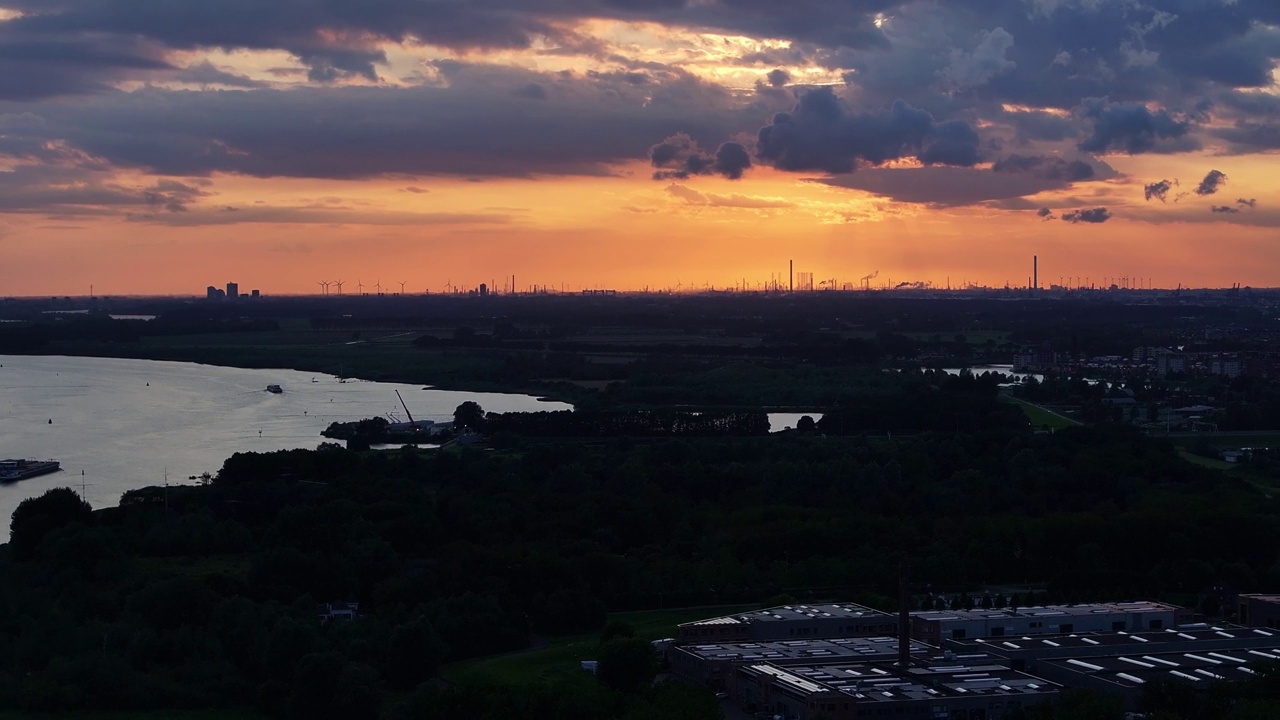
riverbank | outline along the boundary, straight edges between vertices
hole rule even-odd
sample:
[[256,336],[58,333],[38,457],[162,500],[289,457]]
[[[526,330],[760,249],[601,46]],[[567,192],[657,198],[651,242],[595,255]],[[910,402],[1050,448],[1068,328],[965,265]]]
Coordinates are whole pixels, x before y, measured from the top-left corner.
[[[326,440],[320,433],[332,424],[354,422],[370,417],[403,416],[397,390],[417,420],[449,423],[458,405],[470,401],[497,412],[569,409],[566,404],[541,402],[532,396],[421,389],[423,385],[355,381],[342,383],[334,376],[295,370],[240,368],[126,358],[0,355],[0,443],[15,456],[58,459],[64,472],[0,486],[0,515],[8,517],[21,501],[55,487],[73,486],[95,507],[114,505],[126,491],[148,486],[179,483],[206,472],[215,473],[236,453],[268,453],[281,450],[312,449]],[[284,388],[280,395],[264,391],[272,383]]]
[[466,348],[438,350],[416,348],[406,341],[380,340],[296,343],[254,333],[255,337],[204,335],[187,338],[147,338],[136,343],[52,343],[38,354],[186,362],[243,369],[286,369],[369,381],[420,385],[434,389],[461,392],[493,392],[531,395],[543,400],[577,404],[595,392],[566,382],[548,383],[520,376],[508,370],[510,364],[501,352]]

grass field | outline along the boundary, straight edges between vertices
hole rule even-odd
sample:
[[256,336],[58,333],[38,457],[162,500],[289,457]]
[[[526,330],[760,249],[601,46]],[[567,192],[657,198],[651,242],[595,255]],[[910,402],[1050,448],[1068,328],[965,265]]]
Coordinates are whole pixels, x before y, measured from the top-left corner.
[[[594,659],[599,635],[585,635],[549,638],[544,646],[508,654],[453,664],[444,669],[443,674],[447,680],[484,679],[514,683],[529,682],[557,675],[581,673],[580,661]],[[678,625],[687,622],[756,608],[755,604],[728,606],[613,613],[608,618],[628,623],[634,628],[638,638],[653,640],[674,636]]]
[[1198,455],[1185,450],[1180,449],[1179,454],[1182,458],[1194,464],[1217,470],[1228,471],[1236,469],[1238,464],[1229,463],[1221,460],[1217,460]]
[[1054,429],[1058,429],[1080,425],[1080,422],[1009,395],[1001,395],[1001,400],[1018,405],[1036,428],[1047,427]]

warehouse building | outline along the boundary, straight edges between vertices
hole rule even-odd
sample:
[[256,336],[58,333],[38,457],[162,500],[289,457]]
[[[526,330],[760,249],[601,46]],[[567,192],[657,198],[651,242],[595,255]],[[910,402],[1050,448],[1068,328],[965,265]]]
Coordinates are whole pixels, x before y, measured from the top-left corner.
[[847,603],[790,605],[691,622],[678,626],[677,644],[702,644],[781,641],[786,640],[868,637],[894,635],[897,631],[897,621],[892,615],[859,605]]
[[1206,688],[1218,683],[1253,680],[1259,676],[1261,666],[1280,662],[1280,638],[1267,647],[1242,650],[1221,650],[1194,652],[1137,652],[1095,657],[1042,660],[1037,665],[1037,672],[1054,681],[1075,688],[1086,688],[1123,696],[1130,707],[1135,706],[1146,684],[1155,680],[1182,680],[1197,688]]
[[903,669],[893,663],[872,663],[862,662],[783,667],[770,663],[750,663],[738,668],[728,691],[746,712],[764,713],[796,720],[821,717],[831,720],[849,720],[893,716],[998,720],[1028,707],[1055,699],[1060,688],[1053,683],[1012,670],[983,657],[959,658]]
[[[683,680],[712,687],[719,691],[726,690],[736,669],[747,664],[767,663],[781,667],[804,665],[866,661],[894,661],[899,654],[898,638],[888,637],[870,638],[838,638],[827,640],[802,640],[756,643],[729,643],[676,646],[666,652],[672,673]],[[909,653],[913,660],[920,660],[936,653],[938,649],[913,641],[909,646]]]
[[1193,620],[1195,614],[1183,608],[1158,602],[1139,601],[1135,602],[1043,606],[1019,608],[933,611],[918,611],[911,614],[911,637],[930,644],[941,645],[943,641],[980,637],[999,637],[1008,636],[1156,630],[1187,624]]
[[1239,595],[1237,601],[1238,621],[1243,625],[1262,628],[1280,629],[1280,595],[1252,594]]
[[1179,652],[1206,653],[1270,648],[1280,642],[1280,631],[1199,624],[1158,631],[1078,634],[1050,636],[1017,636],[998,638],[979,638],[945,641],[943,645],[956,653],[987,653],[1000,659],[1014,669],[1034,673],[1039,672],[1039,663],[1049,660]]

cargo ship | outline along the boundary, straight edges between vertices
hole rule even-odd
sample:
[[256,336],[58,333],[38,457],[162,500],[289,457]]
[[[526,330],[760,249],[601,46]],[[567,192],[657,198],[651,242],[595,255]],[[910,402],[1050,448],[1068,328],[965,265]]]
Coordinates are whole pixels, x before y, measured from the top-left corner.
[[60,470],[60,462],[51,460],[42,461],[19,459],[7,459],[0,462],[0,483],[13,482],[45,474],[56,472]]

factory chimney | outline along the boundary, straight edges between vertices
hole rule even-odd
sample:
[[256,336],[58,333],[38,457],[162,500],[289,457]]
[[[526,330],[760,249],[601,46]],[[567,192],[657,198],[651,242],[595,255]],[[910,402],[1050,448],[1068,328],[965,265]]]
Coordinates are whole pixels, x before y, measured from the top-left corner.
[[1032,290],[1038,290],[1038,256],[1033,255],[1033,281]]
[[909,610],[910,598],[907,563],[904,557],[900,564],[900,588],[898,628],[899,656],[899,666],[904,670],[910,667],[910,643],[911,627]]
[[790,259],[789,264],[789,292],[794,292],[794,261]]

